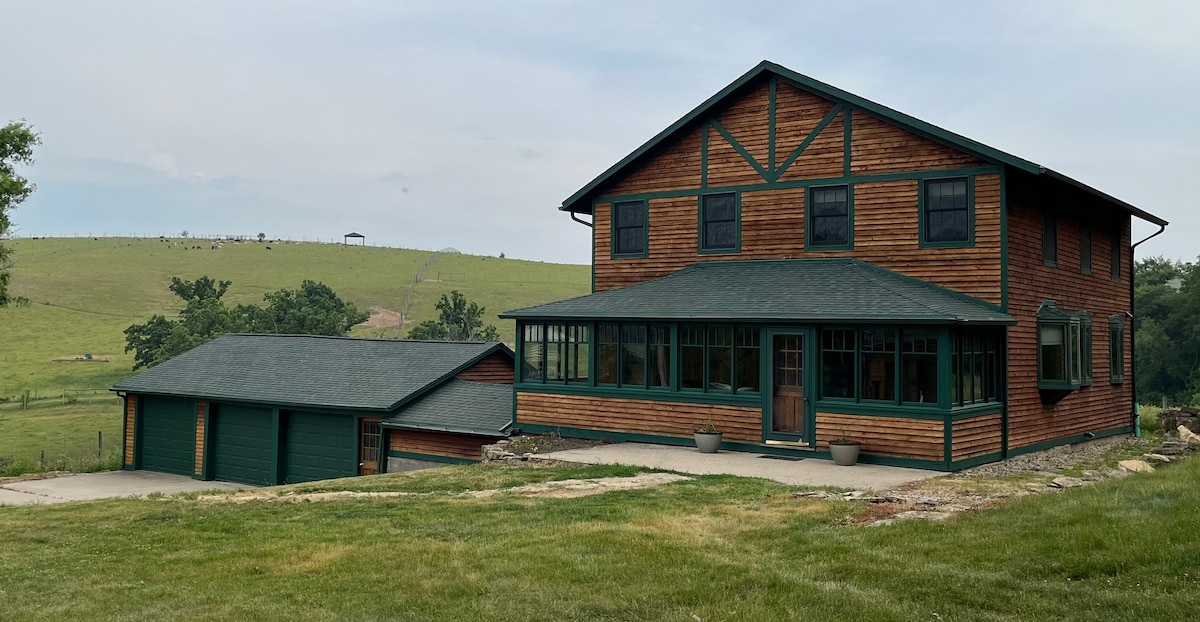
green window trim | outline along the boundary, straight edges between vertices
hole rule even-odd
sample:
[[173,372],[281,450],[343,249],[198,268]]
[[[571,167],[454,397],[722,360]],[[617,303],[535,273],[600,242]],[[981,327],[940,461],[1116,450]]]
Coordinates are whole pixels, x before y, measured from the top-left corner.
[[[853,250],[854,242],[854,184],[841,184],[840,185],[814,186],[805,189],[805,249],[812,251],[842,251]],[[830,242],[814,240],[815,222],[818,218],[837,218],[844,217],[846,221],[845,241]],[[845,194],[845,216],[833,216],[817,215],[815,207],[815,198],[822,192],[843,190]]]
[[1111,315],[1109,319],[1109,379],[1111,384],[1120,384],[1125,381],[1124,366],[1125,359],[1124,338],[1124,331],[1125,319],[1123,315]]
[[1057,216],[1048,212],[1043,215],[1042,246],[1042,251],[1043,265],[1049,267],[1058,267],[1058,233]]
[[[975,246],[975,175],[958,176],[925,177],[918,180],[918,210],[919,248],[962,248]],[[966,181],[966,236],[965,240],[935,241],[929,240],[927,228],[930,218],[928,213],[931,202],[927,196],[932,186],[956,181]],[[946,211],[959,211],[955,209]]]
[[[615,201],[611,204],[610,233],[610,255],[611,259],[628,258],[644,258],[649,256],[649,201],[646,199]],[[618,214],[621,212],[621,208],[631,208],[636,205],[641,207],[641,249],[628,249],[622,250],[619,245],[620,235],[620,230],[628,229],[630,230],[637,229],[638,225],[619,222]]]
[[[741,194],[737,192],[717,192],[713,193],[703,193],[698,196],[697,233],[697,248],[699,254],[738,254],[741,250]],[[709,246],[709,224],[729,224],[733,230],[733,244],[714,246]],[[709,220],[709,202],[712,201],[714,210],[716,200],[732,198],[733,206],[732,220],[728,218]]]

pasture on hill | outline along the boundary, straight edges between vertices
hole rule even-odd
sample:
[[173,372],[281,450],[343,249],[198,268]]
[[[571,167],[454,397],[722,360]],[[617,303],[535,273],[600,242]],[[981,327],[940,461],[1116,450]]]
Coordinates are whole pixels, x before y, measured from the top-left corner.
[[[224,298],[229,304],[261,303],[263,294],[284,288],[295,289],[306,279],[323,282],[361,309],[376,307],[398,312],[403,310],[411,279],[433,253],[428,251],[281,241],[226,243],[217,251],[210,240],[175,238],[86,238],[16,239],[8,242],[15,252],[11,295],[29,298],[30,306],[0,308],[0,399],[15,400],[27,389],[40,396],[59,396],[64,389],[103,389],[131,373],[132,354],[124,354],[124,329],[160,313],[173,317],[183,304],[167,288],[172,276],[190,280],[205,275],[234,283]],[[487,321],[499,327],[502,340],[513,341],[514,323],[497,319],[496,314],[507,310],[585,294],[590,290],[590,267],[458,254],[439,255],[424,271],[423,280],[415,287],[402,337],[413,322],[435,318],[434,303],[454,288],[486,308]],[[359,326],[351,334],[362,337],[393,337],[394,328]],[[54,361],[82,357],[85,352],[110,362]]]
[[807,620],[838,621],[985,620],[1169,621],[1190,619],[1200,607],[1200,543],[1197,538],[1200,462],[1194,459],[1156,471],[1057,493],[1028,496],[942,522],[910,521],[868,527],[858,524],[873,513],[873,503],[796,498],[799,489],[757,479],[707,475],[651,487],[580,496],[515,488],[524,484],[576,478],[629,477],[640,470],[628,467],[515,467],[476,465],[303,484],[281,490],[307,495],[292,501],[271,498],[279,489],[250,490],[241,500],[228,494],[70,503],[56,506],[0,507],[0,592],[5,620],[161,620],[576,620]]

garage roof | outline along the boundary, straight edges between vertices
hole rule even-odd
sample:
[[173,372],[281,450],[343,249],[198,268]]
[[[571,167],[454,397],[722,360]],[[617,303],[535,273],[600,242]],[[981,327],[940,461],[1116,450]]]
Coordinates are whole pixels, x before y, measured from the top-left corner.
[[115,385],[113,391],[276,405],[389,412],[425,394],[468,367],[496,351],[513,352],[499,342],[460,342],[364,339],[328,336],[229,334],[202,345]]

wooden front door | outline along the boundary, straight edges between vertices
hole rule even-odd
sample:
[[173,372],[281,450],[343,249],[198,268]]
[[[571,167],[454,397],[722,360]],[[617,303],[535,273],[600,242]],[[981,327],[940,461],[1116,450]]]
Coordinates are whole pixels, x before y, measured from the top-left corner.
[[802,440],[806,435],[805,352],[805,334],[801,333],[773,334],[772,341],[772,383],[770,436],[781,439]]
[[378,462],[381,456],[381,419],[361,419],[360,424],[359,457],[359,475],[370,475],[379,473]]

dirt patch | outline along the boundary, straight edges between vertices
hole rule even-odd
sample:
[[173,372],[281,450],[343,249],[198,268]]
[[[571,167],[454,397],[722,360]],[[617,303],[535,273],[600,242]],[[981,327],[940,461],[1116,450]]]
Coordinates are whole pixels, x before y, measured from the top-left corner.
[[371,492],[349,491],[331,491],[311,493],[280,493],[267,490],[256,490],[231,494],[207,495],[201,498],[207,501],[234,503],[238,504],[257,501],[298,503],[332,501],[351,499],[378,499],[433,495],[477,499],[484,499],[503,494],[533,497],[564,498],[574,498],[602,494],[607,492],[640,489],[692,479],[686,476],[669,473],[645,473],[629,477],[560,480],[507,488],[489,489],[456,493],[384,491]]
[[373,306],[369,308],[370,316],[368,320],[358,325],[373,328],[387,328],[396,326],[399,324],[401,316],[399,312],[379,306]]
[[686,476],[670,473],[644,473],[629,477],[621,477],[562,480],[526,485],[513,488],[465,492],[463,496],[478,498],[486,498],[501,494],[511,494],[555,498],[574,498],[599,494],[608,492],[640,489],[693,479]]

